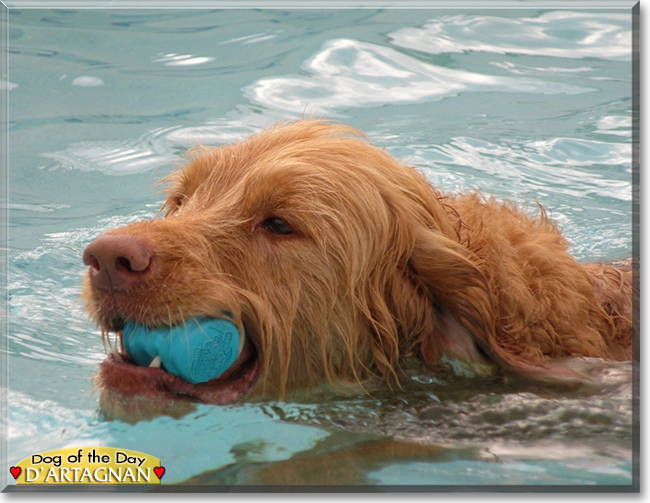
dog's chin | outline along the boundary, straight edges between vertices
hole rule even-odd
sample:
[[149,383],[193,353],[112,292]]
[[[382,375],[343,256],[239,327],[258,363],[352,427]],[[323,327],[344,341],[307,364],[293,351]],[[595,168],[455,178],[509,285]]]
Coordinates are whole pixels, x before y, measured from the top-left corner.
[[193,384],[161,368],[139,366],[133,363],[124,352],[120,352],[115,348],[101,364],[95,378],[96,385],[100,392],[100,407],[102,415],[107,419],[119,419],[130,423],[163,415],[167,416],[180,417],[192,411],[197,403],[224,405],[235,403],[245,398],[261,377],[263,364],[260,351],[247,329],[249,335],[238,359],[225,373],[218,377],[203,383]]

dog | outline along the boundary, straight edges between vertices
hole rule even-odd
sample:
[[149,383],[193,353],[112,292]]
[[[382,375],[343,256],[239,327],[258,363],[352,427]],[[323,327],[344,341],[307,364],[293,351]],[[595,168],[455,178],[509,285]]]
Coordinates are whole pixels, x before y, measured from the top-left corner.
[[[289,393],[326,385],[337,391],[361,387],[371,380],[399,386],[404,358],[415,357],[432,369],[451,358],[536,382],[572,385],[587,378],[560,362],[569,357],[593,357],[622,361],[632,358],[632,273],[630,267],[579,263],[567,251],[568,243],[543,209],[533,217],[510,202],[501,202],[478,193],[446,194],[431,185],[422,174],[371,144],[359,131],[341,124],[314,118],[276,125],[241,142],[217,148],[199,146],[189,151],[186,164],[163,179],[167,197],[157,218],[110,230],[88,245],[82,257],[88,268],[82,291],[86,310],[104,334],[117,333],[117,343],[95,376],[102,409],[130,413],[136,408],[177,406],[192,401],[223,405],[249,399],[286,399]],[[150,327],[172,327],[194,317],[223,317],[226,312],[246,334],[246,343],[236,363],[222,376],[194,386],[162,368],[134,366],[118,343],[126,320]]]

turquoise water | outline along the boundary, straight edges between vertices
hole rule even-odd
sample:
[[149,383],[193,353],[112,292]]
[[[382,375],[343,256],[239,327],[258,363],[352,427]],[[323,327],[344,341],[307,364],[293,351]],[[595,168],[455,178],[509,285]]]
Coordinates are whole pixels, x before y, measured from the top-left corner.
[[[632,389],[629,363],[586,362],[603,387],[591,395],[566,395],[451,376],[433,376],[414,365],[405,390],[342,398],[316,394],[297,403],[263,403],[223,407],[201,406],[181,420],[161,418],[132,425],[101,420],[90,380],[105,355],[98,330],[86,318],[79,299],[83,248],[106,229],[155,215],[162,198],[152,184],[172,169],[179,153],[198,142],[216,144],[235,141],[278,120],[314,114],[347,122],[365,132],[374,143],[425,171],[431,182],[449,191],[475,188],[534,207],[536,201],[546,206],[572,243],[572,253],[581,261],[608,261],[630,257],[632,246],[631,88],[631,11],[518,9],[484,10],[18,10],[10,10],[9,78],[0,83],[9,89],[9,338],[4,348],[8,364],[8,457],[0,471],[33,453],[68,446],[105,445],[141,451],[159,457],[166,468],[164,483],[278,483],[471,486],[476,485],[630,485],[632,481]],[[431,451],[379,461],[366,453],[385,443],[425,446]],[[344,458],[346,471],[321,469]]]

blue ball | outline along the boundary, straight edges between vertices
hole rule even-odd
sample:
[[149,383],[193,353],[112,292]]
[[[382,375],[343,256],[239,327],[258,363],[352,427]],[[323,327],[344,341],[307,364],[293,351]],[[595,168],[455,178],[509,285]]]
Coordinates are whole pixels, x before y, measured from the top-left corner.
[[193,384],[203,383],[220,376],[238,359],[245,338],[243,330],[241,336],[235,324],[225,319],[199,317],[187,321],[181,325],[163,328],[150,328],[127,321],[122,331],[124,347],[127,355],[135,364],[142,366],[149,366],[155,357],[159,356],[165,370]]

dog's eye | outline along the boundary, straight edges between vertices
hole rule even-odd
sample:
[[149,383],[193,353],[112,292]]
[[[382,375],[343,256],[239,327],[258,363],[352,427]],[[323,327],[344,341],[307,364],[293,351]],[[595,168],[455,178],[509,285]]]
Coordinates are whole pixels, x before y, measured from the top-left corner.
[[164,204],[163,207],[166,211],[165,216],[169,216],[176,212],[182,205],[186,196],[180,195],[171,195]]
[[293,230],[286,221],[276,217],[271,217],[262,222],[262,226],[268,231],[274,234],[285,235],[293,234]]

